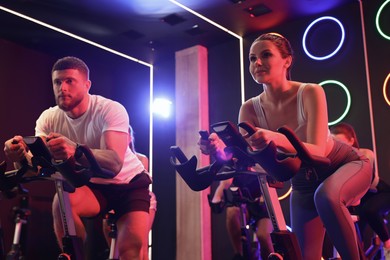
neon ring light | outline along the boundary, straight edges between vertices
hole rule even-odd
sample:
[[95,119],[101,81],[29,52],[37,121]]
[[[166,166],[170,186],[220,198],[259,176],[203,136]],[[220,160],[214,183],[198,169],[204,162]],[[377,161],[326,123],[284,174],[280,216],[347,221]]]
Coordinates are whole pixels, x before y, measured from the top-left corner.
[[278,196],[278,200],[280,201],[285,199],[291,194],[292,190],[292,187],[290,182],[290,186],[288,190],[283,194]]
[[386,5],[390,3],[390,0],[388,0],[384,2],[378,10],[378,11],[376,15],[376,27],[378,31],[381,36],[388,40],[390,40],[390,36],[385,34],[381,29],[379,23],[379,19],[382,11]]
[[351,98],[350,93],[348,89],[345,85],[338,81],[334,80],[327,80],[320,83],[318,84],[322,86],[328,84],[335,84],[339,86],[345,91],[347,98],[347,104],[345,109],[341,116],[337,119],[333,121],[328,123],[329,126],[336,124],[342,120],[347,114],[349,111],[351,104]]
[[390,73],[389,73],[386,78],[383,85],[383,94],[386,101],[389,106],[390,106],[390,101],[387,95],[387,86],[389,82],[390,78]]
[[[329,16],[323,16],[313,21],[306,29],[303,36],[302,42],[303,48],[306,54],[311,58],[315,60],[324,60],[329,58],[335,55],[339,50],[344,42],[345,37],[345,33],[344,28],[341,22],[337,19],[333,17]],[[317,56],[313,55],[307,50],[306,43],[306,38],[309,31],[315,24],[324,20],[331,20],[335,22],[339,25],[341,32],[341,38],[339,44],[335,50],[331,53],[325,56]]]

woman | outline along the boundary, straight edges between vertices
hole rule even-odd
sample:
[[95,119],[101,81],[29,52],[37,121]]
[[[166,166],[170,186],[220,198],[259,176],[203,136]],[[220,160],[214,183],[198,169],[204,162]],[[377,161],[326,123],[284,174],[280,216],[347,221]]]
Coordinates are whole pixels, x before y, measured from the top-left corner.
[[[374,176],[369,190],[362,198],[358,208],[359,218],[360,216],[359,224],[359,228],[363,235],[365,229],[368,224],[381,240],[386,253],[386,259],[390,259],[390,236],[384,217],[385,214],[390,211],[390,186],[384,180],[380,179],[378,172],[374,171]],[[330,131],[335,138],[348,144],[349,145],[354,147],[366,155],[374,165],[375,156],[372,150],[359,147],[358,140],[354,128],[350,125],[346,123],[341,123],[331,127]]]
[[[351,259],[358,259],[358,253],[356,235],[347,207],[360,199],[368,189],[372,175],[372,166],[367,158],[349,146],[332,138],[327,125],[328,121],[326,97],[322,87],[316,84],[299,82],[290,80],[290,72],[293,61],[293,53],[289,41],[278,33],[268,33],[260,36],[252,43],[249,55],[250,65],[249,70],[254,80],[263,86],[264,91],[257,96],[248,100],[241,106],[239,114],[239,122],[248,122],[256,127],[257,131],[252,136],[245,136],[250,145],[256,150],[264,149],[272,140],[283,152],[296,152],[285,136],[275,131],[282,126],[286,126],[294,130],[311,154],[328,157],[332,164],[325,170],[319,171],[309,170],[302,168],[292,180],[292,190],[290,206],[292,229],[297,235],[304,260],[316,260],[321,259],[322,245],[326,228],[338,252],[344,260]],[[213,153],[219,156],[223,155],[224,144],[216,134],[211,134],[208,141],[199,140],[203,153]]]

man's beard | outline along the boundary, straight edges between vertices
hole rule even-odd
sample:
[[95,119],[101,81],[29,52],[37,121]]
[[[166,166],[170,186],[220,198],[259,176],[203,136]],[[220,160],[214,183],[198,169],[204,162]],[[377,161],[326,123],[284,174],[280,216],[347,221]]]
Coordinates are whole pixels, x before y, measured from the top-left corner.
[[61,102],[60,103],[59,98],[57,98],[57,104],[60,109],[67,112],[72,110],[76,107],[81,103],[82,99],[72,100],[69,102]]

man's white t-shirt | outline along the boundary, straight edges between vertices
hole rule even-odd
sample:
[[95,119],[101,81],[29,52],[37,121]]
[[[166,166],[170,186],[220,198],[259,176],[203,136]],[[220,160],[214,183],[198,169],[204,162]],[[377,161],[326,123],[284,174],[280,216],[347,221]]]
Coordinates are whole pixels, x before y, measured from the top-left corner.
[[[74,119],[67,116],[66,113],[57,106],[46,109],[40,116],[36,122],[35,136],[46,136],[52,132],[61,134],[67,137],[71,140],[78,143],[87,145],[90,149],[106,149],[103,132],[108,131],[115,131],[128,133],[129,125],[129,118],[126,109],[119,103],[98,95],[90,95],[89,105],[87,110],[81,117]],[[135,176],[145,170],[142,164],[134,153],[133,153],[128,146],[125,154],[123,166],[121,170],[113,179],[91,178],[92,183],[108,184],[112,183],[117,184],[123,184],[128,183]]]

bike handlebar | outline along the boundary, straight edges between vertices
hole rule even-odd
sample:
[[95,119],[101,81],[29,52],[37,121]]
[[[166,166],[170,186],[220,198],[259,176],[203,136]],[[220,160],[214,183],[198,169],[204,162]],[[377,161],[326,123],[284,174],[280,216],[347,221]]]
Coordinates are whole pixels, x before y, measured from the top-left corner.
[[[230,121],[223,121],[215,124],[211,126],[214,130],[227,146],[224,150],[233,154],[235,160],[223,161],[219,159],[209,166],[204,167],[196,170],[197,160],[194,155],[189,161],[180,148],[176,146],[171,147],[172,156],[170,164],[174,165],[177,171],[192,190],[199,191],[209,187],[214,180],[222,180],[231,178],[240,173],[250,174],[249,168],[253,166],[257,163],[260,164],[269,175],[282,182],[291,179],[298,171],[302,166],[311,167],[324,167],[330,164],[329,158],[311,155],[307,149],[291,129],[285,126],[281,127],[277,131],[285,135],[297,152],[296,154],[288,153],[282,153],[278,151],[276,145],[271,141],[266,148],[260,151],[254,151],[237,129]],[[246,122],[242,122],[238,126],[246,130],[249,136],[256,132],[256,128]],[[181,163],[176,165],[175,158]]]
[[[23,181],[27,182],[39,179],[48,178],[57,171],[74,187],[80,187],[88,183],[91,177],[110,178],[116,177],[112,171],[102,168],[97,161],[89,147],[85,145],[79,145],[78,148],[85,156],[89,163],[90,167],[85,167],[77,164],[73,156],[64,161],[57,163],[53,161],[51,155],[46,146],[42,138],[35,136],[28,136],[23,138],[33,155],[32,159],[32,167],[28,164],[27,160],[23,160],[21,169],[10,172],[6,172],[6,163],[4,162],[0,164],[0,190],[7,191],[13,188]],[[38,172],[39,167],[39,174],[34,177],[22,177],[29,170],[33,170]]]

